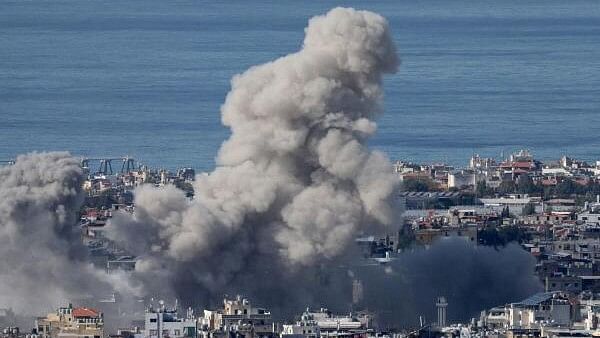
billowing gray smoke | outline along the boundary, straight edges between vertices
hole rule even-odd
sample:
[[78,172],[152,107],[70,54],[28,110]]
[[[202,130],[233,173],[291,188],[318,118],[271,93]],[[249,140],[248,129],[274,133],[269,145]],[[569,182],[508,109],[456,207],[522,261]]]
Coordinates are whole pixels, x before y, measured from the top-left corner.
[[183,273],[195,288],[217,291],[237,281],[248,280],[248,273],[277,266],[290,272],[330,260],[339,255],[359,231],[379,225],[390,225],[394,219],[389,199],[397,181],[389,162],[382,153],[370,151],[365,145],[367,138],[377,129],[373,119],[380,113],[382,75],[396,71],[398,60],[385,18],[373,13],[337,7],[325,15],[312,18],[307,28],[303,48],[298,52],[250,69],[232,80],[232,88],[222,108],[222,122],[231,129],[232,135],[220,148],[217,169],[206,176],[199,176],[194,187],[197,196],[191,203],[175,188],[142,187],[136,191],[136,211],[133,217],[122,215],[112,222],[112,237],[142,257],[137,267],[139,273],[175,273],[174,279],[180,282]]
[[[512,246],[501,255],[486,249],[477,250],[459,245],[438,247],[406,256],[392,274],[379,273],[363,275],[350,244],[360,231],[375,232],[379,225],[393,225],[397,220],[389,199],[398,183],[384,154],[369,151],[364,144],[376,128],[374,120],[380,112],[382,75],[396,71],[398,60],[385,19],[373,13],[338,8],[310,20],[302,50],[269,63],[252,68],[232,80],[232,89],[222,107],[222,121],[233,133],[220,149],[217,169],[209,175],[198,176],[195,186],[196,197],[191,203],[177,188],[142,186],[136,191],[134,216],[123,214],[112,219],[110,236],[141,257],[135,272],[152,294],[172,290],[183,299],[205,305],[218,301],[222,294],[240,292],[284,315],[300,311],[307,305],[328,306],[341,311],[349,309],[352,275],[365,281],[368,300],[364,304],[373,310],[386,309],[391,298],[397,301],[391,309],[414,319],[414,312],[433,308],[433,299],[440,292],[461,307],[462,315],[472,310],[526,294],[531,288],[530,260]],[[496,262],[512,262],[513,257],[528,273],[521,279],[507,279],[506,268]],[[492,290],[493,295],[470,295],[473,290]],[[397,317],[383,322],[404,322]],[[451,265],[463,273],[447,271]],[[488,279],[499,280],[502,284],[487,283]]]
[[327,306],[340,311],[349,310],[353,278],[361,279],[365,285],[364,306],[380,314],[393,313],[385,322],[410,323],[416,314],[433,308],[433,297],[443,295],[450,299],[450,319],[455,305],[465,313],[526,295],[537,286],[531,276],[532,263],[527,255],[514,246],[499,252],[458,244],[436,244],[429,250],[410,253],[391,266],[392,273],[361,266],[353,239],[361,232],[376,232],[380,227],[392,232],[398,219],[389,200],[398,182],[385,155],[367,150],[366,139],[376,131],[374,120],[380,112],[382,75],[396,71],[398,60],[385,19],[369,12],[338,8],[310,20],[301,51],[250,69],[232,80],[232,89],[222,107],[223,122],[233,133],[220,149],[217,169],[210,174],[197,176],[194,201],[190,201],[175,187],[142,186],[135,191],[135,215],[117,214],[108,227],[108,235],[140,258],[133,274],[125,281],[119,273],[108,275],[95,269],[85,261],[85,251],[74,227],[80,203],[81,171],[76,161],[64,153],[33,154],[19,157],[14,165],[0,170],[0,304],[22,313],[38,314],[71,300],[116,290],[128,296],[139,291],[131,286],[141,282],[147,296],[180,296],[183,302],[211,306],[225,293],[243,293],[284,316],[301,311],[306,305]]
[[82,203],[81,186],[82,173],[78,162],[66,153],[56,153],[20,155],[13,166],[0,167],[0,307],[12,308],[18,314],[40,315],[40,311],[50,310],[70,300],[90,298],[97,291],[111,292],[114,287],[121,288],[119,275],[109,276],[102,271],[98,271],[85,261],[87,250],[83,247],[77,227],[77,213]]

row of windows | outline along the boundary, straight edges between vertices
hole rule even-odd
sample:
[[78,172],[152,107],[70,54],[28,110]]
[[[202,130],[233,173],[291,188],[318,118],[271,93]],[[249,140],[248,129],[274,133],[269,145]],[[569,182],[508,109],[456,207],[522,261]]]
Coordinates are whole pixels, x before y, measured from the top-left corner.
[[[150,329],[149,332],[151,336],[157,336],[158,332],[157,330]],[[174,329],[173,331],[173,335],[175,336],[179,336],[181,334],[181,330],[177,329]],[[169,334],[169,330],[167,329],[161,331],[163,336],[168,336]]]

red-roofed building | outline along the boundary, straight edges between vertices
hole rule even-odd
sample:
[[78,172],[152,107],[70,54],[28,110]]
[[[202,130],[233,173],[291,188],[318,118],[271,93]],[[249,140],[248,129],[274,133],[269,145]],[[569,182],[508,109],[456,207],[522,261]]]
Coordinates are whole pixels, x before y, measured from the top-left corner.
[[74,308],[70,303],[68,307],[61,307],[56,312],[50,313],[45,317],[37,318],[35,331],[40,338],[100,338],[104,337],[103,324],[103,314],[95,309],[82,307]]
[[98,318],[100,317],[100,313],[94,309],[82,307],[81,308],[77,308],[73,309],[73,317],[76,318]]
[[534,171],[537,167],[534,161],[524,161],[514,162],[508,161],[500,164],[500,168],[507,170],[521,170],[527,172]]

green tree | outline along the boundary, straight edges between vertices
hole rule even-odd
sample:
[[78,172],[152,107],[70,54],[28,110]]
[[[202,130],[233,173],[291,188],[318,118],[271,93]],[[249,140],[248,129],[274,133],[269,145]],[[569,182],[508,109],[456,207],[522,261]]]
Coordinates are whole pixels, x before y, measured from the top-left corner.
[[540,192],[540,190],[538,186],[533,182],[532,178],[528,175],[520,175],[517,180],[516,185],[516,189],[518,193],[527,194],[532,194]]
[[503,181],[497,189],[498,193],[503,194],[511,194],[516,192],[516,185],[514,181]]
[[581,190],[586,190],[578,184],[576,183],[572,180],[568,178],[567,178],[558,183],[554,189],[555,196],[556,195],[557,195],[561,197],[567,197],[572,195],[573,194],[579,194]]
[[476,197],[480,197],[478,198],[489,196],[493,194],[494,193],[493,189],[489,188],[486,183],[485,181],[480,181],[476,183],[475,193]]

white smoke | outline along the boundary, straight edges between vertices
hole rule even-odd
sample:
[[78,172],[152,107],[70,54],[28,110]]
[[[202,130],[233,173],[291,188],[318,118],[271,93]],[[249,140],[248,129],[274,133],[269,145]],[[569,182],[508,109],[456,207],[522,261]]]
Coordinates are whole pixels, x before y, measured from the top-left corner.
[[382,75],[396,71],[399,62],[386,20],[377,14],[345,8],[335,8],[325,15],[312,18],[307,28],[303,48],[298,52],[250,69],[232,79],[232,87],[221,110],[223,123],[231,129],[231,136],[221,147],[217,160],[218,166],[209,176],[198,176],[194,186],[195,198],[190,202],[175,188],[140,187],[135,194],[136,210],[133,216],[121,215],[112,221],[110,235],[141,257],[137,272],[164,271],[181,272],[183,266],[193,267],[191,272],[186,268],[186,275],[193,274],[194,281],[211,290],[230,283],[254,268],[248,261],[282,265],[292,270],[333,259],[342,253],[358,232],[379,225],[390,225],[395,219],[390,197],[397,183],[388,160],[382,153],[369,151],[365,142],[376,130],[375,119],[381,111]]

